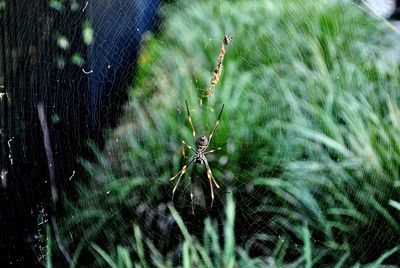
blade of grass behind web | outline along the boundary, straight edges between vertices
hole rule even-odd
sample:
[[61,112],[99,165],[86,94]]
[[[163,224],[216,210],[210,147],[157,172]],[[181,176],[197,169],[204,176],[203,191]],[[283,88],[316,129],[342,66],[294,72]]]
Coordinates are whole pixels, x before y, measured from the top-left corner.
[[97,245],[93,243],[91,243],[91,247],[98,253],[109,266],[113,268],[118,268],[116,263],[112,260],[111,256],[108,254],[102,249]]
[[170,202],[168,205],[168,207],[174,219],[182,233],[183,237],[184,235],[185,240],[191,243],[192,242],[192,238],[182,219],[174,207]]
[[191,266],[191,261],[189,245],[187,239],[183,244],[182,252],[182,256],[183,260],[182,259],[183,268],[190,268]]
[[400,211],[400,203],[394,200],[389,200],[389,205],[395,208]]
[[46,253],[46,268],[52,268],[52,237],[49,224],[48,226],[47,224],[46,229],[46,248],[47,246]]
[[350,253],[348,252],[344,254],[339,260],[336,264],[334,268],[339,268],[343,267],[344,264],[350,255]]
[[224,267],[233,267],[235,263],[235,256],[234,252],[235,248],[234,223],[235,213],[235,206],[232,195],[228,193],[227,200],[226,217],[226,221],[224,227],[224,236],[225,240],[224,247]]
[[118,267],[131,268],[133,268],[133,265],[131,257],[128,249],[124,247],[120,246],[117,247],[118,261]]
[[303,248],[303,253],[305,258],[306,264],[305,268],[311,268],[312,266],[312,250],[311,235],[307,224],[306,223],[303,227],[303,241],[304,245]]
[[388,258],[400,249],[400,246],[397,246],[386,252],[381,256],[374,262],[366,267],[370,268],[377,268],[382,267],[382,263]]
[[138,226],[136,225],[134,225],[134,230],[135,242],[134,246],[136,253],[138,256],[142,267],[146,268],[148,267],[147,262],[145,258],[143,243],[141,232]]
[[210,249],[211,253],[215,256],[221,256],[221,247],[219,241],[219,237],[217,231],[217,226],[214,225],[216,224],[212,224],[209,218],[207,218],[204,223],[205,227],[203,243],[203,246]]

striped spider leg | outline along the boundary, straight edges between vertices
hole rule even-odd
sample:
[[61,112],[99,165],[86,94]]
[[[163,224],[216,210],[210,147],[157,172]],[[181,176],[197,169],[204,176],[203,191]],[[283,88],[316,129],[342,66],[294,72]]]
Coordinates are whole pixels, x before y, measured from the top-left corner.
[[[173,189],[173,194],[174,194],[179,184],[181,179],[186,172],[188,168],[192,163],[196,163],[205,166],[208,180],[209,180],[212,201],[211,206],[213,205],[214,197],[214,186],[220,189],[220,187],[214,178],[212,174],[211,168],[209,166],[207,159],[205,155],[220,150],[223,146],[207,151],[211,140],[218,126],[224,108],[224,104],[221,109],[218,117],[209,136],[201,135],[196,140],[196,134],[191,117],[187,101],[185,100],[187,111],[188,120],[190,124],[192,131],[193,138],[195,145],[194,149],[187,143],[183,140],[181,140],[182,144],[195,153],[175,176],[170,179],[171,181],[177,178],[178,179]],[[192,204],[193,208],[193,196],[191,192]]]

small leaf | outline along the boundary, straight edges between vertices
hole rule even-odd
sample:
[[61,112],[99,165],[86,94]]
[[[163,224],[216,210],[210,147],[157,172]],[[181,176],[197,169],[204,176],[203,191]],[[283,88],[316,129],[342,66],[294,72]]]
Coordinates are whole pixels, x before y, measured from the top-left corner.
[[84,65],[85,61],[80,55],[79,53],[76,53],[72,55],[71,60],[72,63],[80,67],[82,67]]
[[51,0],[49,4],[50,7],[58,11],[60,11],[64,9],[64,7],[63,3],[59,0]]
[[60,35],[57,39],[57,44],[61,49],[66,50],[69,48],[70,44],[68,40],[65,36]]
[[94,40],[94,31],[92,25],[89,21],[86,21],[83,25],[83,30],[82,32],[84,44],[88,46],[92,44]]

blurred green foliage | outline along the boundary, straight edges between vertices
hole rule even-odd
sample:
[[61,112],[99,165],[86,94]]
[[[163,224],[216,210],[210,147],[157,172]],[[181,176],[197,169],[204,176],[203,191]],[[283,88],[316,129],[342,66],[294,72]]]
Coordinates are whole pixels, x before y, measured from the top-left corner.
[[57,37],[57,44],[61,49],[66,50],[69,48],[70,44],[68,40],[65,36],[60,35],[60,36]]
[[[206,253],[202,254],[183,224],[194,217],[202,221],[209,213],[220,223],[226,191],[232,193],[236,200],[236,229],[226,227],[231,222],[228,201],[224,235],[218,231],[218,224],[205,226],[203,230],[223,237],[230,246],[223,249],[224,267],[232,266],[229,258],[242,254],[260,257],[247,260],[272,265],[312,266],[327,265],[347,266],[374,262],[372,266],[399,262],[398,247],[399,225],[400,111],[398,106],[400,94],[398,39],[386,22],[371,17],[350,1],[285,1],[231,1],[183,1],[163,8],[165,19],[161,36],[155,37],[148,35],[139,60],[140,66],[121,125],[110,136],[106,149],[102,153],[93,146],[98,162],[82,161],[93,180],[80,187],[77,201],[68,202],[68,216],[64,223],[64,233],[68,234],[77,264],[81,255],[90,252],[113,267],[116,259],[141,260],[144,253],[152,260],[158,257],[188,266],[198,257],[203,261],[214,256],[204,238],[199,245]],[[206,179],[200,168],[189,172],[174,198],[175,208],[165,206],[172,198],[171,190],[174,185],[169,180],[187,160],[182,155],[181,137],[191,142],[191,131],[185,117],[184,99],[189,102],[197,133],[208,133],[216,117],[219,107],[224,103],[226,107],[211,148],[227,142],[226,148],[209,157],[210,167],[223,189],[217,191],[217,201],[214,208],[209,208],[210,200]],[[233,34],[234,41],[227,49],[222,77],[219,84],[203,106],[199,105],[200,96],[208,85],[224,33]],[[148,241],[157,240],[158,245],[146,250],[136,245],[143,235]],[[191,216],[189,192],[195,193],[195,216]],[[237,235],[235,248],[233,229]]]
[[[69,66],[69,63],[78,67],[83,67],[85,63],[84,54],[86,54],[79,50],[84,46],[78,45],[81,43],[85,46],[89,47],[93,44],[95,35],[92,23],[87,20],[80,23],[81,31],[81,37],[76,37],[75,35],[59,26],[54,35],[55,40],[60,50],[58,54],[54,58],[57,67],[61,70]],[[87,2],[82,2],[81,4],[76,0],[48,0],[48,6],[52,9],[56,11],[54,16],[58,16],[67,18],[68,17],[72,20],[78,16],[78,11],[83,10],[87,4]],[[55,23],[55,17],[49,16],[48,18],[49,26]],[[1,9],[1,1],[0,3],[0,11]]]
[[84,21],[86,22],[83,25],[83,27],[82,34],[85,45],[89,46],[90,45],[94,42],[94,32],[92,24],[88,21]]
[[6,1],[5,0],[1,0],[0,3],[0,11],[5,9],[6,5]]
[[49,2],[49,6],[53,9],[58,10],[56,11],[61,11],[65,8],[63,2],[64,1],[56,0],[50,0]]

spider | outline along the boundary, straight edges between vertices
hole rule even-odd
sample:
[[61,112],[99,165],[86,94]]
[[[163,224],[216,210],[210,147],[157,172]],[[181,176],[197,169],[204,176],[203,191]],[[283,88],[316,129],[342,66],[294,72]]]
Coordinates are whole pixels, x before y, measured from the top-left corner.
[[[213,186],[214,184],[217,188],[221,188],[216,181],[213,176],[206,157],[206,154],[212,153],[221,149],[223,146],[219,147],[219,148],[208,151],[207,150],[214,133],[219,123],[224,107],[224,104],[221,109],[218,117],[211,132],[208,137],[204,135],[199,136],[196,140],[196,134],[190,114],[188,105],[187,100],[185,100],[188,120],[190,124],[192,131],[193,138],[195,145],[195,150],[183,140],[181,142],[192,151],[195,153],[175,176],[170,179],[172,181],[178,177],[177,183],[175,185],[172,192],[174,194],[179,184],[182,177],[185,173],[187,169],[191,164],[196,163],[205,166],[210,186],[212,200],[211,205],[212,206],[214,199],[214,190]],[[191,195],[192,201],[193,201],[192,193]]]

